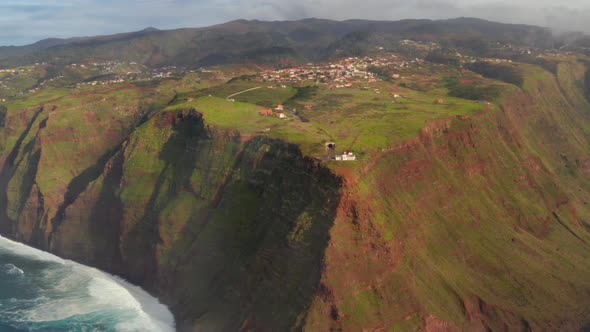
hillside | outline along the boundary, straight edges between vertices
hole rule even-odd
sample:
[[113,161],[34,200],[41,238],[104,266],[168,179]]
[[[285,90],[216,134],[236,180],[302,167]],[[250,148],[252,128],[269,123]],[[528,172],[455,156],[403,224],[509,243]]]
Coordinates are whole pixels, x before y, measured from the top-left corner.
[[377,21],[352,20],[343,22],[317,19],[308,19],[299,21],[271,22],[241,20],[204,28],[183,29],[164,31],[149,29],[137,32],[105,36],[52,40],[22,47],[10,47],[0,48],[0,66],[14,66],[45,62],[65,64],[92,61],[132,61],[152,66],[176,65],[181,66],[204,66],[234,63],[280,61],[291,61],[300,62],[325,59],[338,55],[361,55],[377,47],[396,48],[401,40],[410,39],[421,41],[445,41],[451,45],[479,49],[483,43],[510,43],[525,47],[551,47],[553,38],[547,29],[523,25],[508,25],[474,19],[460,19],[435,21],[427,20]]
[[[462,19],[445,21],[369,22],[365,21],[233,22],[212,28],[154,31],[78,40],[31,53],[29,57],[69,55],[72,62],[46,80],[53,67],[47,64],[12,67],[1,75],[0,104],[0,233],[13,239],[120,276],[149,290],[172,309],[181,331],[555,331],[576,331],[590,326],[590,107],[588,58],[580,54],[539,49],[530,63],[469,53],[461,46],[432,58],[434,46],[468,27],[471,35],[532,41],[546,33],[543,29]],[[264,40],[268,47],[282,43],[297,54],[333,54],[331,60],[280,66],[220,65],[198,70],[155,70],[145,65],[183,60],[187,66],[200,64],[199,55],[216,59],[226,43],[236,43],[236,49],[249,48],[252,40]],[[421,34],[421,40],[405,41],[401,52],[384,48],[367,56],[338,58],[340,44],[360,49]],[[165,56],[129,51],[158,44]],[[91,63],[101,56],[116,58],[117,63]],[[521,46],[503,46],[506,52],[520,52]],[[205,40],[208,46],[187,50]],[[356,33],[371,26],[371,34]]]

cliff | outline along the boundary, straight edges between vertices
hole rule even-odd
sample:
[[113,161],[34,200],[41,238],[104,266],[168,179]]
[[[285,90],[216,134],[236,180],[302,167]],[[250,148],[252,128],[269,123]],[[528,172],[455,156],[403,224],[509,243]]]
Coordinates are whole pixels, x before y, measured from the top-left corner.
[[60,137],[52,120],[60,117],[60,108],[31,110],[23,131],[13,149],[5,159],[2,174],[3,187],[2,226],[4,234],[42,249],[121,275],[161,296],[176,314],[181,329],[196,325],[206,330],[213,329],[235,330],[251,325],[283,330],[303,324],[305,311],[318,284],[324,255],[339,199],[340,179],[314,160],[304,157],[295,145],[263,137],[242,140],[239,133],[208,128],[196,110],[162,111],[130,132],[128,137],[117,137],[104,153],[88,153],[87,168],[74,175],[68,185],[53,184],[54,174],[65,170],[86,146],[73,146],[60,161],[44,147],[53,145],[49,136],[59,140],[92,142],[97,139],[88,133],[65,132]]
[[561,63],[556,77],[538,68],[526,66],[527,78],[524,90],[513,88],[504,98],[501,111],[473,117],[458,117],[432,123],[416,138],[404,144],[387,149],[367,162],[357,174],[347,172],[344,194],[331,235],[331,243],[326,253],[326,264],[321,283],[322,292],[316,296],[307,321],[308,330],[392,330],[463,331],[578,330],[589,323],[589,264],[588,201],[590,173],[588,123],[590,107],[580,88],[585,68],[580,63]]
[[[160,296],[173,309],[181,330],[311,330],[430,330],[575,330],[590,324],[590,245],[588,196],[590,192],[590,106],[583,92],[584,64],[568,60],[559,65],[556,76],[535,66],[521,65],[527,76],[523,89],[512,87],[503,95],[501,110],[431,122],[419,136],[404,143],[368,154],[356,166],[324,165],[303,155],[296,145],[262,136],[244,137],[238,131],[210,126],[197,109],[163,110],[125,105],[123,93],[93,100],[93,108],[81,111],[76,102],[46,102],[43,107],[25,107],[18,112],[9,110],[1,121],[0,178],[0,232],[17,240],[120,275]],[[80,129],[73,120],[83,119],[92,124]]]

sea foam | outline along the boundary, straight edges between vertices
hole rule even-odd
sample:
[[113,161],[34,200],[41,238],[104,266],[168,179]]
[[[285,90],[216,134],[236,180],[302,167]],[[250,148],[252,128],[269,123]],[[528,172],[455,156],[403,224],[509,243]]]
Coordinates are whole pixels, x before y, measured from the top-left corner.
[[[0,250],[39,261],[55,263],[54,267],[47,270],[43,278],[52,286],[43,291],[35,304],[18,313],[22,322],[44,322],[61,321],[69,318],[100,313],[104,315],[118,315],[118,321],[123,322],[116,325],[117,331],[161,331],[166,332],[175,330],[174,318],[170,311],[156,299],[139,287],[133,285],[118,277],[110,275],[99,270],[76,263],[4,238],[0,236]],[[17,267],[11,264],[5,264],[4,269],[5,273],[25,273]]]
[[7,274],[5,275],[16,276],[20,276],[24,275],[24,271],[19,268],[13,264],[4,264],[6,265],[2,265],[1,269],[3,273]]

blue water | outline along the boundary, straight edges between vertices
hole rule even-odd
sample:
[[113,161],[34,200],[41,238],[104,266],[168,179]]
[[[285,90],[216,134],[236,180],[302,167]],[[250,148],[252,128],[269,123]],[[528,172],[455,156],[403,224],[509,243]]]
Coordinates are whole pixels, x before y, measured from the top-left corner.
[[141,332],[161,331],[166,332],[175,330],[173,316],[167,308],[140,288],[129,284],[122,280],[95,269],[78,264],[0,237],[0,332],[29,331],[53,331],[58,332],[71,331],[98,332],[102,331]]

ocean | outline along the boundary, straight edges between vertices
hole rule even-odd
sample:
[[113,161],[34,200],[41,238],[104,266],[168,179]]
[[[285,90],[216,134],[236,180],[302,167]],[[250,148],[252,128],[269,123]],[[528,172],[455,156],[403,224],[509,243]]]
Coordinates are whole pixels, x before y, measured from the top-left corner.
[[98,270],[72,262],[7,239],[0,237],[0,332],[31,331],[47,331],[62,332],[71,331],[98,332],[102,331],[141,332],[161,332],[175,331],[173,316],[167,308],[140,288],[130,284],[121,279]]

